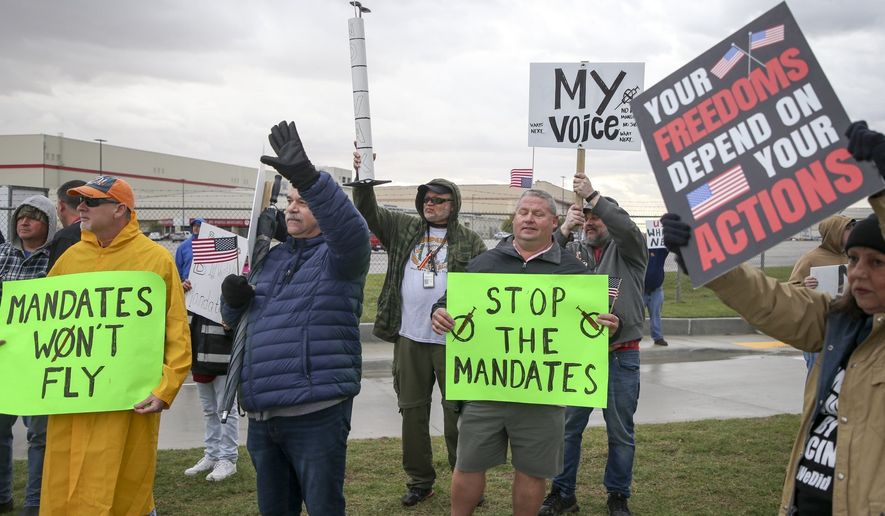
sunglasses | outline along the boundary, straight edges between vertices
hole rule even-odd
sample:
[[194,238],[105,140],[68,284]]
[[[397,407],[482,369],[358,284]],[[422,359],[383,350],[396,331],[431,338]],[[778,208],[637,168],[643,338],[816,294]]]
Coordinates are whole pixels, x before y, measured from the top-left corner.
[[94,208],[102,204],[119,204],[119,202],[113,199],[107,198],[98,198],[82,197],[82,196],[78,198],[78,205],[83,202],[87,207]]
[[439,205],[444,203],[453,201],[453,199],[448,199],[436,197],[425,197],[424,201],[424,205],[429,203],[435,205]]

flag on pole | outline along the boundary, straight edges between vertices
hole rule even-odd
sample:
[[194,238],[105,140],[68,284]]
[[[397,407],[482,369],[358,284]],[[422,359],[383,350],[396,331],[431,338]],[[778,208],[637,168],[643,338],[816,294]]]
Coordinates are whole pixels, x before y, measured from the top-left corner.
[[732,46],[726,53],[723,58],[716,63],[710,71],[714,75],[721,79],[737,64],[744,55],[743,51],[734,46]]
[[762,47],[775,43],[780,42],[784,40],[784,25],[782,24],[759,32],[751,33],[749,46],[750,50],[756,49]]
[[610,298],[610,302],[618,298],[619,294],[619,288],[622,281],[620,278],[609,276],[608,285],[608,295]]
[[198,238],[192,241],[193,255],[193,263],[198,264],[219,263],[236,259],[238,254],[237,241],[236,237],[223,237],[221,238]]
[[749,191],[749,187],[741,166],[738,165],[687,194],[687,198],[693,217],[697,220],[745,192]]
[[511,169],[510,184],[511,187],[528,188],[532,188],[533,178],[533,169]]

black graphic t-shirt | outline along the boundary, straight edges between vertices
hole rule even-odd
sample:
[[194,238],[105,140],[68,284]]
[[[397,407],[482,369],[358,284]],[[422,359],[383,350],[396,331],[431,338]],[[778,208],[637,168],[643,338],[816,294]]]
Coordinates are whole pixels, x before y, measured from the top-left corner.
[[834,468],[836,460],[836,449],[838,425],[838,402],[845,371],[844,367],[839,367],[827,394],[824,403],[813,424],[805,446],[803,455],[800,460],[796,478],[796,504],[800,516],[828,516],[832,514],[832,500]]

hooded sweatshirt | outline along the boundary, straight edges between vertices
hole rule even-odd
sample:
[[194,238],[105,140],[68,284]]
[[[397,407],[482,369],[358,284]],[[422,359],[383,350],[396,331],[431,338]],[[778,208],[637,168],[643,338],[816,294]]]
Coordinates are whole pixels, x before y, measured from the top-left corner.
[[48,271],[49,253],[49,245],[55,234],[57,226],[57,216],[55,208],[52,203],[46,196],[36,195],[27,198],[16,208],[13,214],[13,220],[18,222],[19,214],[24,207],[29,206],[35,208],[46,215],[48,229],[46,241],[30,255],[26,257],[21,240],[15,230],[8,241],[0,245],[0,293],[2,293],[2,282],[45,277]]
[[848,260],[843,251],[843,235],[845,230],[855,219],[842,215],[834,215],[822,221],[817,227],[822,239],[821,245],[802,256],[795,265],[788,282],[800,286],[804,286],[804,279],[810,275],[810,268],[814,267],[847,264]]
[[[367,221],[370,230],[378,237],[388,254],[388,268],[378,302],[373,334],[388,342],[395,342],[399,336],[402,314],[402,285],[406,264],[419,240],[428,232],[428,224],[423,215],[423,201],[428,185],[442,186],[451,191],[453,200],[451,213],[447,222],[447,254],[446,259],[448,272],[466,272],[468,261],[487,250],[479,234],[460,224],[458,218],[461,206],[461,194],[456,184],[438,177],[419,187],[414,200],[418,216],[388,210],[378,205],[373,187],[356,187],[353,191],[354,204]],[[429,325],[430,312],[427,316]]]

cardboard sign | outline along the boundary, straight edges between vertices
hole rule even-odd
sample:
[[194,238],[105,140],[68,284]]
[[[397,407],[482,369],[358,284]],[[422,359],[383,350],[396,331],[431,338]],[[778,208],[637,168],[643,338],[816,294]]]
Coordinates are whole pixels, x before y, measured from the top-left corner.
[[608,311],[608,277],[604,275],[556,275],[449,273],[447,293],[448,309],[455,321],[455,327],[446,337],[446,397],[452,400],[489,400],[569,406],[606,407],[608,378],[608,333],[606,327],[586,320]]
[[647,247],[650,249],[659,248],[664,248],[662,230],[660,219],[646,220]]
[[0,312],[2,323],[2,338],[8,342],[0,348],[0,388],[6,395],[0,397],[0,414],[35,415],[129,410],[148,397],[161,380],[165,337],[166,285],[160,276],[154,273],[137,271],[115,271],[75,274],[41,279],[4,282]]
[[816,290],[827,293],[834,298],[841,296],[847,283],[847,265],[839,265],[812,267],[810,269],[810,275],[814,277],[819,281]]
[[845,148],[849,119],[786,4],[779,4],[637,97],[632,104],[648,155],[668,211],[677,213],[692,226],[692,239],[682,254],[694,287],[700,286],[819,221],[884,188],[880,175],[870,163],[857,164]]
[[[221,284],[226,277],[231,274],[240,274],[244,265],[248,250],[248,242],[245,238],[207,223],[203,223],[198,238],[193,241],[194,254],[188,279],[193,287],[185,295],[186,306],[188,311],[202,316],[219,324],[223,323],[220,312]],[[231,239],[236,238],[236,253],[224,254],[225,244],[218,239]],[[200,251],[201,246],[213,239],[217,241],[205,249],[206,253]]]
[[528,145],[532,147],[550,147],[627,150],[640,150],[641,146],[631,108],[629,103],[644,87],[644,63],[593,63],[583,62],[578,63],[531,63],[530,68],[530,93]]

